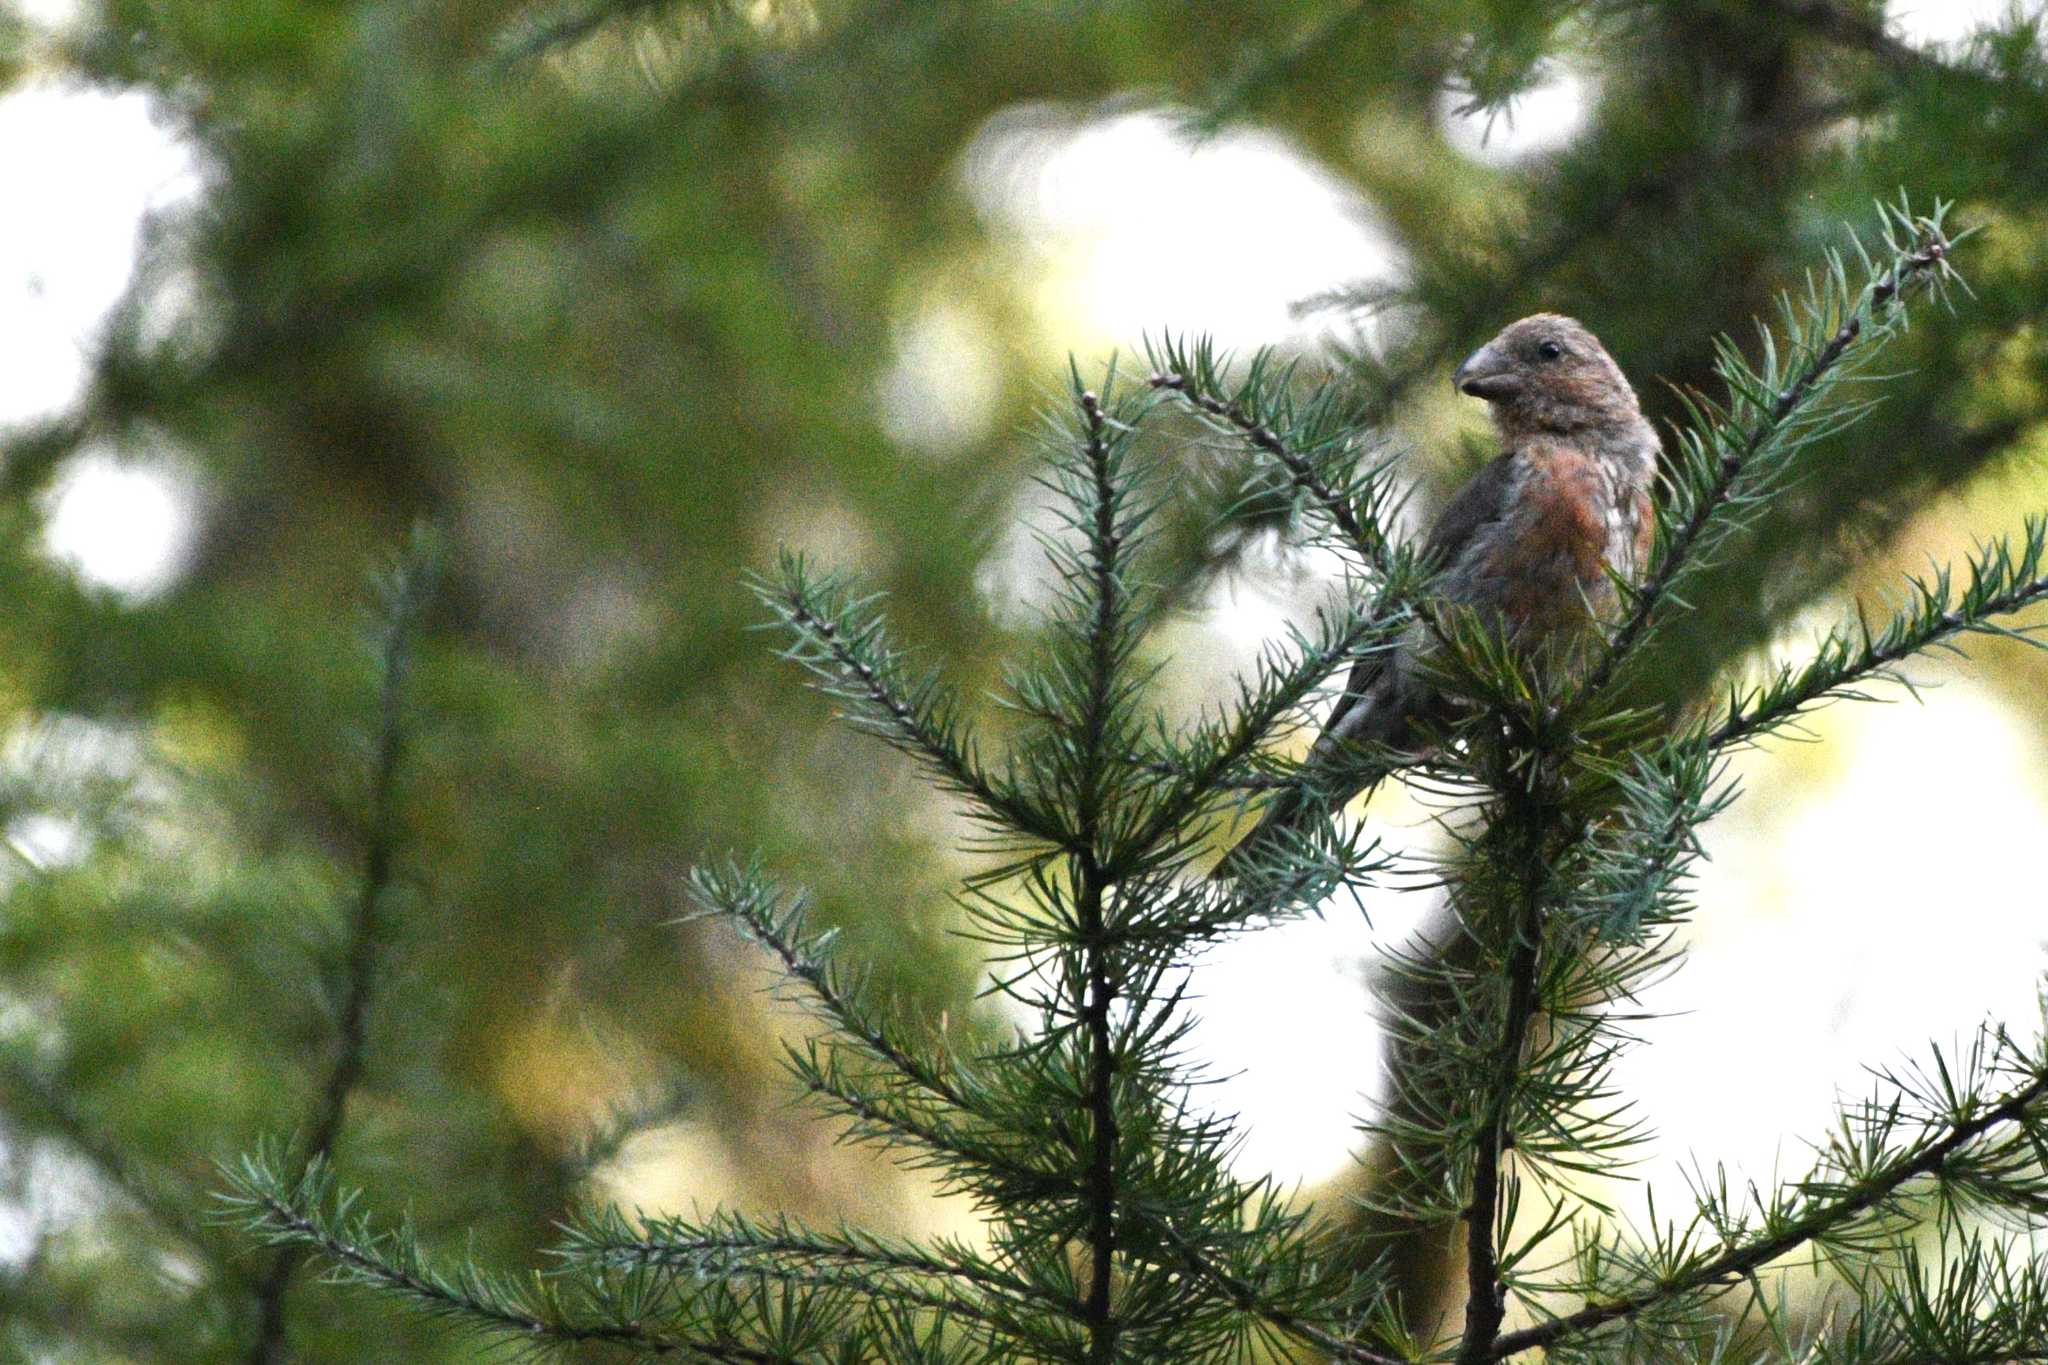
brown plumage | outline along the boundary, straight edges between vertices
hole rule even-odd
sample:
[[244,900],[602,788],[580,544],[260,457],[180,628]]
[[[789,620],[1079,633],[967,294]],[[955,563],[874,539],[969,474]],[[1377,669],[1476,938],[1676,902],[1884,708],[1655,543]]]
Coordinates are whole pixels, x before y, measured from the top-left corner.
[[[1503,452],[1470,479],[1441,513],[1426,542],[1425,554],[1437,572],[1433,595],[1487,617],[1524,653],[1565,655],[1597,614],[1610,612],[1617,596],[1608,571],[1633,580],[1645,564],[1653,525],[1650,497],[1660,444],[1625,376],[1595,337],[1576,320],[1542,313],[1512,324],[1458,367],[1453,379],[1457,390],[1490,402]],[[1417,720],[1441,718],[1446,705],[1415,667],[1430,635],[1418,624],[1393,651],[1358,661],[1307,762],[1325,798],[1341,803],[1374,785],[1386,772],[1361,758],[1360,746],[1412,749]],[[1234,876],[1281,830],[1296,828],[1314,816],[1309,793],[1290,788],[1273,798],[1259,824],[1218,866],[1217,875]]]

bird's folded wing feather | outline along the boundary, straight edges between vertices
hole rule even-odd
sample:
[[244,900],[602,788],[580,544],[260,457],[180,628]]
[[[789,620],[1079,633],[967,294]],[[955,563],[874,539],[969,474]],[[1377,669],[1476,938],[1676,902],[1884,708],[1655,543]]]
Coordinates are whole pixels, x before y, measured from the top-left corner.
[[[1440,572],[1453,568],[1482,529],[1502,518],[1514,473],[1512,454],[1503,454],[1490,462],[1464,484],[1438,517],[1425,542],[1424,560]],[[1358,720],[1357,708],[1362,704],[1385,669],[1386,655],[1378,651],[1355,662],[1337,704],[1324,724],[1323,734],[1339,743],[1352,739],[1347,723]]]

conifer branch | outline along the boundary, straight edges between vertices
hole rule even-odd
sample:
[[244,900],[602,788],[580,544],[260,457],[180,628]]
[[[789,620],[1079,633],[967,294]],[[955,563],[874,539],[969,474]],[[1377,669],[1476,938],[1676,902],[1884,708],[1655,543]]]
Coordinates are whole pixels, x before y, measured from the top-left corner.
[[1686,911],[1682,890],[1692,863],[1701,855],[1696,829],[1726,809],[1736,797],[1732,786],[1725,784],[1711,745],[1679,743],[1637,760],[1631,768],[1613,775],[1618,795],[1612,817],[1587,840],[1584,888],[1569,909],[1592,924],[1597,940],[1611,944],[1639,939],[1648,926],[1670,924]]
[[1235,1308],[1262,1319],[1280,1331],[1312,1345],[1333,1359],[1360,1365],[1407,1365],[1404,1360],[1334,1334],[1287,1310],[1267,1302],[1254,1287],[1215,1263],[1163,1220],[1152,1220],[1148,1226],[1170,1245],[1181,1262],[1196,1275],[1216,1287]]
[[1195,390],[1185,375],[1177,373],[1155,374],[1150,381],[1153,387],[1175,393],[1197,410],[1228,423],[1253,446],[1273,458],[1284,467],[1298,490],[1312,496],[1356,550],[1369,558],[1384,545],[1384,537],[1368,533],[1350,503],[1335,492],[1305,459],[1295,453],[1272,431],[1238,405]]
[[404,562],[393,571],[385,584],[379,644],[380,716],[369,792],[367,830],[361,879],[349,925],[346,970],[338,1024],[339,1039],[334,1063],[322,1091],[305,1147],[310,1158],[325,1158],[331,1151],[342,1126],[347,1104],[363,1068],[370,999],[374,988],[376,959],[382,940],[379,910],[395,882],[395,860],[399,836],[399,776],[410,736],[405,717],[405,693],[421,618],[434,590],[437,553],[427,532],[420,530]]
[[1946,1167],[1971,1144],[2005,1123],[2040,1124],[2040,1110],[2048,1101],[2048,1067],[2031,1064],[2032,1078],[2024,1085],[1971,1116],[1953,1121],[1944,1135],[1894,1155],[1851,1184],[1840,1198],[1825,1201],[1778,1227],[1636,1293],[1594,1304],[1535,1326],[1502,1335],[1477,1360],[1499,1360],[1620,1320],[1700,1291],[1724,1289],[1747,1280],[1767,1264],[1829,1234],[1834,1229],[1882,1205],[1910,1181],[1927,1176],[1944,1177]]
[[950,790],[968,799],[983,822],[1058,847],[1067,847],[1075,837],[1053,815],[1011,783],[983,770],[956,717],[953,703],[933,675],[909,679],[903,657],[886,643],[882,621],[872,610],[875,598],[852,598],[839,578],[830,574],[814,580],[803,557],[784,552],[777,580],[755,579],[749,583],[758,598],[776,613],[793,638],[780,653],[812,674],[819,690],[847,705],[849,721],[918,760]]
[[[432,593],[437,570],[437,550],[429,530],[417,527],[403,560],[379,583],[377,661],[380,684],[379,720],[370,775],[362,873],[347,930],[347,942],[333,1061],[317,1093],[303,1153],[308,1166],[327,1161],[341,1132],[350,1098],[360,1080],[365,1058],[369,1009],[383,936],[378,913],[393,884],[397,843],[399,774],[409,736],[405,720],[405,688],[420,620]],[[303,1252],[285,1246],[276,1253],[254,1293],[258,1327],[248,1358],[252,1365],[271,1365],[289,1356],[283,1299]]]
[[2048,1360],[2048,1261],[2024,1257],[2027,1247],[1988,1241],[1982,1234],[1970,1234],[1957,1248],[1941,1248],[1938,1265],[1930,1269],[1918,1247],[1902,1247],[1896,1272],[1881,1266],[1855,1279],[1859,1308],[1816,1356],[1816,1365],[1915,1365],[1926,1360],[1958,1365],[2001,1365],[2005,1362]]
[[[854,1262],[820,1261],[792,1264],[745,1262],[736,1256],[725,1275],[743,1274],[790,1288],[818,1292],[842,1292],[898,1311],[906,1307],[1001,1329],[1011,1319],[994,1300],[976,1295],[965,1282],[937,1283],[881,1266]],[[633,1247],[622,1245],[610,1263],[673,1273],[659,1246],[648,1245],[645,1255],[635,1255]],[[1062,1306],[1046,1300],[1042,1306],[1063,1311]]]
[[1891,677],[1894,665],[1965,633],[1996,634],[2043,646],[2031,628],[2012,629],[1995,624],[1996,618],[2011,615],[2048,599],[2048,519],[2029,518],[2020,550],[2001,538],[1969,561],[1966,586],[1959,597],[1954,592],[1952,571],[1942,567],[1930,579],[1909,578],[1910,605],[1875,636],[1865,624],[1853,635],[1842,631],[1832,633],[1803,667],[1781,670],[1771,683],[1748,697],[1731,699],[1728,718],[1707,736],[1714,749],[1745,742],[1787,723],[1827,696],[1857,696],[1856,684],[1872,677]]
[[[1645,582],[1629,596],[1629,610],[1579,692],[1582,699],[1599,694],[1644,638],[1659,608],[1681,576],[1696,565],[1703,538],[1736,501],[1739,487],[1758,469],[1762,455],[1781,455],[1817,437],[1814,415],[1807,410],[1842,377],[1844,362],[1858,342],[1880,342],[1900,324],[1904,296],[1915,284],[1929,280],[1937,286],[1953,274],[1948,262],[1952,242],[1941,230],[1946,206],[1938,203],[1932,217],[1914,217],[1905,207],[1884,210],[1891,262],[1851,298],[1842,264],[1836,259],[1825,289],[1816,288],[1808,299],[1804,323],[1791,329],[1808,359],[1787,379],[1782,379],[1770,334],[1765,332],[1766,362],[1763,372],[1753,374],[1733,346],[1723,343],[1718,368],[1735,398],[1727,415],[1689,399],[1701,431],[1691,435],[1680,500],[1681,520],[1660,528],[1659,552]],[[1766,483],[1782,460],[1764,460]],[[1746,426],[1736,425],[1736,414],[1746,410],[1753,416]],[[1900,231],[1912,234],[1913,245],[1903,244]],[[1835,315],[1841,319],[1828,331],[1827,321]]]
[[801,984],[811,1000],[835,1030],[918,1089],[965,1113],[979,1113],[979,1107],[933,1062],[912,1052],[894,1038],[838,980],[826,955],[833,934],[810,936],[806,927],[806,904],[800,899],[786,902],[764,879],[758,864],[744,866],[734,863],[720,869],[694,868],[689,881],[699,901],[735,921],[745,935],[770,949],[780,960],[787,977]]
[[813,1042],[800,1047],[793,1044],[785,1047],[785,1058],[800,1083],[810,1093],[855,1122],[855,1138],[883,1137],[927,1152],[960,1172],[956,1179],[965,1184],[977,1178],[996,1183],[1018,1198],[1036,1198],[1073,1193],[1073,1185],[1059,1175],[1026,1163],[1002,1145],[1003,1134],[966,1134],[953,1129],[939,1113],[912,1113],[905,1107],[884,1101],[881,1095],[847,1075]]
[[1076,1001],[1086,1034],[1090,1145],[1085,1178],[1090,1275],[1084,1307],[1092,1365],[1113,1365],[1118,1335],[1111,1299],[1117,1242],[1116,1162],[1119,1134],[1115,1105],[1110,1006],[1109,945],[1104,942],[1106,881],[1100,859],[1103,839],[1100,774],[1108,764],[1121,760],[1108,746],[1109,710],[1118,658],[1115,642],[1119,613],[1119,541],[1115,516],[1117,500],[1102,404],[1094,391],[1079,394],[1086,430],[1084,455],[1092,480],[1094,524],[1088,552],[1093,577],[1094,617],[1090,631],[1091,665],[1083,716],[1082,780],[1078,803],[1078,847],[1072,856],[1076,868],[1078,928],[1085,963],[1084,998]]
[[1117,1331],[1111,1308],[1118,1210],[1115,1170],[1119,1135],[1114,1100],[1114,1076],[1109,1011],[1111,996],[1103,934],[1105,889],[1100,869],[1091,855],[1082,854],[1079,896],[1080,932],[1088,943],[1083,1020],[1088,1046],[1088,1108],[1090,1120],[1090,1145],[1086,1175],[1090,1277],[1084,1311],[1091,1339],[1091,1365],[1111,1365],[1115,1358]]
[[[291,1238],[299,1246],[320,1251],[367,1282],[379,1284],[437,1310],[453,1312],[487,1325],[525,1336],[569,1342],[600,1341],[628,1345],[663,1355],[682,1348],[680,1343],[636,1327],[555,1322],[464,1291],[418,1269],[403,1258],[386,1258],[370,1243],[339,1236],[277,1199],[264,1197],[257,1206],[276,1236]],[[712,1346],[691,1347],[708,1359],[771,1363],[783,1358],[764,1353]]]
[[1132,843],[1138,849],[1149,848],[1196,810],[1212,803],[1219,789],[1282,792],[1299,788],[1305,775],[1298,771],[1233,779],[1233,771],[1250,761],[1274,731],[1306,705],[1336,672],[1367,656],[1394,649],[1411,618],[1403,602],[1414,593],[1421,574],[1412,557],[1402,550],[1393,562],[1393,572],[1371,604],[1348,603],[1342,615],[1318,614],[1318,635],[1292,634],[1293,659],[1286,659],[1275,647],[1263,658],[1256,684],[1240,684],[1226,724],[1198,729],[1179,745],[1188,761],[1165,765],[1164,771],[1177,782]]
[[[1273,352],[1262,351],[1254,355],[1240,384],[1227,390],[1221,377],[1222,362],[1205,342],[1190,348],[1167,338],[1152,350],[1156,371],[1147,382],[1153,390],[1172,394],[1188,407],[1225,427],[1279,466],[1296,492],[1308,497],[1339,532],[1346,546],[1376,573],[1389,573],[1396,551],[1382,524],[1391,510],[1383,462],[1358,472],[1354,415],[1332,385],[1321,387],[1297,411],[1286,398],[1294,378],[1292,364],[1275,369]],[[1306,450],[1289,440],[1282,426],[1301,432]]]
[[1537,977],[1543,931],[1540,883],[1544,870],[1539,860],[1521,869],[1521,896],[1510,929],[1512,937],[1504,968],[1507,997],[1493,1075],[1476,1137],[1471,1200],[1465,1212],[1467,1292],[1464,1329],[1457,1360],[1463,1365],[1485,1361],[1505,1314],[1506,1287],[1502,1281],[1496,1235],[1506,1154],[1513,1146],[1512,1113],[1529,1033],[1540,1004]]
[[[679,1217],[647,1219],[638,1235],[612,1209],[569,1227],[570,1240],[559,1253],[565,1261],[617,1268],[652,1267],[700,1277],[722,1275],[737,1269],[773,1274],[809,1264],[832,1266],[852,1272],[956,1282],[978,1291],[1040,1303],[1078,1319],[1085,1305],[995,1266],[963,1247],[948,1246],[946,1256],[848,1228],[827,1235],[801,1226],[783,1215],[762,1223],[738,1213],[721,1213],[709,1225],[695,1225]],[[893,1282],[881,1292],[895,1292]]]
[[507,1282],[465,1265],[452,1278],[431,1266],[408,1228],[379,1234],[353,1212],[356,1195],[337,1186],[325,1160],[308,1161],[297,1181],[285,1180],[271,1153],[258,1153],[231,1173],[231,1192],[223,1197],[227,1210],[250,1231],[278,1248],[320,1253],[332,1264],[337,1280],[383,1289],[410,1300],[428,1312],[453,1318],[475,1328],[526,1342],[580,1343],[605,1342],[629,1346],[655,1356],[685,1351],[700,1359],[751,1365],[782,1365],[788,1358],[715,1342],[691,1342],[657,1333],[638,1323],[567,1320],[542,1310]]

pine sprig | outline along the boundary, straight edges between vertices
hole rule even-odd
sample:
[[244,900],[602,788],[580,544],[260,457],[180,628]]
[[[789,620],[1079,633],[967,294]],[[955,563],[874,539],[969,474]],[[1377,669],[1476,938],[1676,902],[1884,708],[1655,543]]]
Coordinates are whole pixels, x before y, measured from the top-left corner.
[[1287,1295],[1277,1295],[1270,1284],[1254,1283],[1208,1257],[1164,1224],[1158,1229],[1165,1243],[1192,1273],[1217,1287],[1233,1306],[1272,1325],[1281,1333],[1313,1346],[1335,1360],[1353,1362],[1357,1365],[1402,1365],[1406,1359],[1348,1340],[1311,1320],[1306,1310],[1292,1305]]
[[1075,429],[1056,445],[1041,483],[1053,494],[1062,533],[1039,537],[1058,587],[1049,616],[1045,647],[1031,669],[1009,669],[1007,680],[1013,704],[1039,724],[1020,749],[1072,833],[1067,852],[1105,864],[1119,861],[1132,839],[1131,817],[1155,783],[1155,775],[1131,758],[1142,741],[1140,704],[1153,670],[1137,664],[1136,655],[1159,601],[1144,585],[1134,557],[1155,510],[1135,477],[1133,444],[1149,400],[1119,395],[1113,365],[1099,396],[1073,374]]
[[[1702,1190],[1702,1212],[1690,1231],[1670,1233],[1633,1259],[1649,1283],[1636,1292],[1606,1299],[1532,1327],[1503,1334],[1493,1344],[1489,1359],[1502,1359],[1702,1294],[1717,1294],[1748,1280],[1771,1263],[1811,1244],[1853,1253],[1891,1242],[1883,1227],[1911,1217],[1897,1201],[1912,1182],[1932,1178],[1943,1191],[1966,1192],[1990,1171],[2009,1179],[2017,1162],[2033,1161],[2048,1120],[2048,1057],[2024,1051],[2002,1033],[1981,1035],[1960,1071],[1937,1050],[1927,1070],[1883,1075],[1885,1092],[1848,1116],[1816,1172],[1770,1197],[1752,1231],[1723,1197]],[[2034,1199],[2048,1193],[2048,1175],[2035,1165],[2028,1186]],[[1719,1245],[1702,1247],[1695,1235],[1710,1228],[1720,1231]],[[1983,1088],[2001,1076],[2013,1083],[1987,1096]],[[1608,1264],[1632,1259],[1609,1248]]]
[[1079,1300],[1037,1281],[1013,1273],[962,1243],[946,1240],[930,1250],[844,1226],[826,1233],[779,1216],[765,1221],[723,1211],[702,1225],[680,1217],[648,1217],[637,1229],[611,1208],[572,1221],[557,1252],[565,1272],[639,1271],[696,1281],[751,1275],[845,1291],[883,1302],[911,1302],[987,1328],[1000,1328],[1022,1313],[1050,1312],[1078,1318],[1084,1310]]
[[1943,228],[1948,206],[1937,201],[1932,215],[1915,215],[1903,199],[1897,207],[1882,205],[1882,243],[1876,258],[1853,236],[1850,242],[1867,282],[1854,286],[1845,256],[1830,252],[1825,272],[1809,278],[1803,300],[1781,299],[1783,341],[1760,327],[1763,356],[1756,368],[1726,338],[1717,343],[1717,371],[1729,391],[1725,406],[1695,394],[1682,395],[1692,422],[1679,432],[1678,466],[1669,499],[1658,513],[1657,548],[1644,583],[1627,594],[1628,609],[1582,689],[1583,698],[1598,694],[1646,638],[1665,600],[1680,602],[1683,584],[1715,562],[1718,550],[1767,506],[1769,496],[1787,484],[1796,455],[1865,411],[1862,405],[1829,406],[1826,400],[1873,359],[1882,343],[1908,325],[1904,301],[1919,288],[1939,294],[1958,279],[1949,258],[1954,244]]
[[1746,693],[1731,692],[1726,717],[1707,737],[1715,749],[1745,743],[1787,726],[1818,702],[1831,697],[1864,698],[1861,685],[1873,679],[1890,679],[1912,687],[1896,673],[1896,665],[1936,647],[1956,648],[1956,637],[1974,633],[2017,639],[2041,647],[2035,627],[2011,628],[1998,622],[2048,598],[2048,521],[2035,516],[2027,521],[2019,546],[2001,536],[1969,559],[1960,592],[1952,568],[1938,566],[1930,576],[1907,579],[1907,602],[1876,632],[1862,619],[1854,631],[1837,630],[1826,637],[1803,665],[1781,668],[1768,682]]
[[1646,932],[1677,922],[1690,910],[1684,892],[1692,864],[1702,855],[1696,831],[1733,804],[1738,793],[1712,755],[1713,746],[1679,743],[1637,760],[1614,778],[1618,796],[1612,817],[1588,840],[1586,885],[1573,902],[1573,913],[1590,921],[1596,939],[1605,943],[1639,942]]
[[[1249,790],[1282,789],[1315,781],[1318,775],[1297,764],[1283,764],[1260,752],[1278,731],[1308,721],[1310,704],[1324,691],[1331,677],[1358,660],[1388,654],[1399,645],[1413,618],[1401,603],[1418,591],[1424,574],[1414,557],[1403,549],[1390,562],[1390,573],[1375,598],[1317,611],[1313,633],[1289,627],[1284,642],[1264,645],[1251,680],[1239,680],[1232,701],[1215,717],[1186,730],[1165,747],[1165,771],[1177,781],[1159,806],[1146,833],[1154,838],[1196,812],[1248,789],[1233,782],[1251,766],[1260,781]],[[1142,835],[1133,843],[1146,848],[1152,841]]]
[[990,772],[980,763],[972,737],[959,719],[958,702],[933,671],[913,675],[905,656],[888,643],[885,623],[875,608],[879,596],[855,596],[839,575],[814,575],[803,556],[784,552],[777,576],[749,582],[757,597],[773,611],[790,638],[780,653],[812,673],[817,689],[844,706],[846,720],[864,732],[878,736],[921,763],[949,791],[967,800],[970,813],[987,827],[1044,844],[1064,846],[1075,836],[1011,777]]
[[379,1231],[358,1208],[358,1192],[340,1186],[324,1158],[306,1163],[296,1178],[286,1175],[278,1152],[262,1149],[227,1171],[229,1189],[222,1197],[223,1216],[268,1246],[307,1250],[325,1258],[332,1282],[386,1291],[407,1300],[421,1310],[501,1338],[523,1349],[607,1342],[633,1347],[652,1355],[691,1350],[701,1359],[769,1365],[789,1357],[727,1343],[693,1342],[626,1320],[572,1316],[557,1296],[462,1262],[444,1271],[425,1254],[409,1226]]
[[801,898],[786,897],[768,882],[759,864],[699,865],[689,876],[693,895],[707,910],[732,920],[745,936],[770,949],[780,961],[785,975],[832,1028],[837,1036],[889,1070],[897,1079],[966,1114],[977,1112],[975,1101],[942,1064],[921,1055],[895,1037],[893,1028],[865,1005],[858,985],[841,980],[829,952],[835,933],[812,934],[807,927],[808,908]]
[[1231,357],[1218,353],[1206,338],[1175,340],[1170,334],[1147,346],[1152,389],[1172,394],[1216,428],[1244,442],[1276,466],[1281,479],[1336,531],[1335,541],[1377,574],[1390,574],[1398,551],[1388,531],[1403,502],[1390,477],[1394,459],[1379,454],[1363,437],[1358,404],[1344,386],[1329,380],[1298,396],[1297,362],[1283,361],[1269,348],[1254,353],[1237,378],[1230,377]]
[[2048,1360],[2048,1263],[2024,1255],[2020,1247],[1972,1235],[1957,1248],[1945,1249],[1933,1265],[1917,1247],[1902,1248],[1895,1269],[1879,1264],[1858,1276],[1854,1284],[1858,1307],[1830,1338],[1815,1341],[1807,1358],[1819,1365],[1906,1365],[1937,1360],[1946,1365],[2005,1365],[2009,1362]]

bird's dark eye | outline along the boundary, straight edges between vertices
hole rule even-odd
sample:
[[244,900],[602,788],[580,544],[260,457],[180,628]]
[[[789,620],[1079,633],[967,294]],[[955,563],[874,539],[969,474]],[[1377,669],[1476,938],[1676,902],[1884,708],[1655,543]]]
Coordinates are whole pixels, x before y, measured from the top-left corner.
[[1558,341],[1546,339],[1539,343],[1537,350],[1542,359],[1546,361],[1553,361],[1558,359],[1564,354],[1564,349]]

